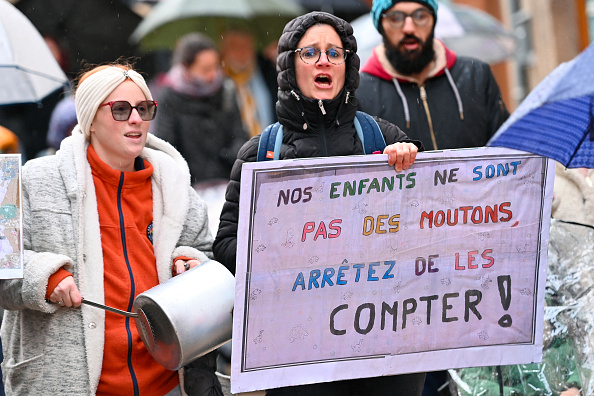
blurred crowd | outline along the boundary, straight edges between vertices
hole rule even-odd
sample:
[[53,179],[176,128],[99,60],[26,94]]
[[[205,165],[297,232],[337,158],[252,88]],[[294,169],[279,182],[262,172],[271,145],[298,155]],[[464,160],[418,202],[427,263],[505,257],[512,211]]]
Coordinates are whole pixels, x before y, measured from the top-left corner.
[[[278,71],[286,69],[286,65],[277,65],[278,39],[260,45],[250,31],[240,27],[225,32],[218,42],[197,31],[184,35],[160,67],[146,72],[147,81],[158,110],[149,132],[175,146],[188,164],[192,185],[208,205],[211,232],[216,235],[226,187],[236,160],[245,144],[269,125],[276,122],[284,104],[279,98]],[[434,20],[438,6],[436,1],[403,1],[376,0],[366,2],[383,42],[363,65],[346,63],[357,70],[357,77],[346,77],[349,88],[356,89],[357,102],[353,107],[393,123],[427,150],[484,146],[509,115],[488,64],[473,59],[458,57],[434,36]],[[544,363],[526,365],[471,368],[430,373],[426,376],[423,396],[452,395],[563,395],[594,394],[594,382],[591,371],[594,366],[592,292],[594,288],[591,247],[594,242],[594,194],[592,169],[569,170],[558,164],[553,206],[547,286]],[[0,106],[0,154],[21,153],[23,164],[31,159],[55,154],[78,122],[73,89],[77,72],[70,69],[69,54],[56,38],[46,35],[46,42],[72,83],[35,104]],[[229,375],[230,351],[228,344],[220,350],[219,371]],[[331,61],[330,52],[319,51],[309,54],[300,52],[296,59],[322,58]],[[418,48],[422,56],[415,58],[400,50],[401,43],[412,52]],[[457,132],[446,135],[438,133],[441,127]],[[344,103],[353,103],[347,93]]]

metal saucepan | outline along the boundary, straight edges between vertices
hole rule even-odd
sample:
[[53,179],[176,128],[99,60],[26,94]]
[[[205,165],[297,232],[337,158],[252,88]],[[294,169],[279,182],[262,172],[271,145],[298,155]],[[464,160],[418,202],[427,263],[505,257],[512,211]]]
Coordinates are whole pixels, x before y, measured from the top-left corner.
[[137,329],[145,346],[155,360],[168,369],[176,370],[197,358],[217,348],[231,339],[232,329],[232,315],[235,291],[235,279],[226,267],[214,260],[209,260],[192,269],[138,295],[133,302],[133,312],[124,311],[83,299],[82,303],[134,318]]

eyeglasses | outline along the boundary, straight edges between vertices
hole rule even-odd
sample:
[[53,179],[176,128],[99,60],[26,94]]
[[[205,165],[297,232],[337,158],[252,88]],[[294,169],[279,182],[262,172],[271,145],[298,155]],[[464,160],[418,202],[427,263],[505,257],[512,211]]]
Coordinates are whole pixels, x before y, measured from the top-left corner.
[[409,14],[399,11],[392,11],[387,13],[381,14],[383,18],[387,19],[391,26],[398,29],[402,28],[405,24],[406,18],[411,17],[414,24],[418,27],[422,27],[427,25],[430,20],[431,13],[425,9],[420,8]]
[[309,64],[315,64],[320,60],[322,52],[325,53],[327,58],[329,62],[335,65],[339,65],[345,62],[347,55],[352,51],[338,47],[334,47],[323,51],[314,47],[304,47],[295,50],[294,52],[299,53],[301,59],[304,63]]
[[117,121],[127,121],[131,115],[133,109],[136,109],[140,117],[144,121],[149,121],[154,119],[157,111],[157,101],[146,100],[139,102],[136,106],[132,106],[128,101],[111,101],[100,105],[99,107],[110,106],[113,119]]

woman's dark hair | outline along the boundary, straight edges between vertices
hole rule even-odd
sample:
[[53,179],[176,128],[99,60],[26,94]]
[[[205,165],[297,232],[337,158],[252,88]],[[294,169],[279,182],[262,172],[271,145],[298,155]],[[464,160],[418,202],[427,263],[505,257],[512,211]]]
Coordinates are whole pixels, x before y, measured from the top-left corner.
[[218,50],[213,40],[212,40],[207,36],[201,33],[194,32],[185,35],[180,38],[177,43],[172,58],[172,65],[181,64],[187,67],[191,66],[194,61],[197,54],[205,50],[214,50],[218,52]]

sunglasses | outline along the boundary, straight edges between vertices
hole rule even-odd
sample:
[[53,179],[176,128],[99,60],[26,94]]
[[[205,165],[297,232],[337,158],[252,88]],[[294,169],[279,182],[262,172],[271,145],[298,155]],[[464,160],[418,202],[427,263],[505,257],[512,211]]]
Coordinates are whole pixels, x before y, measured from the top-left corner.
[[131,115],[133,109],[136,109],[140,117],[144,121],[154,120],[157,110],[158,101],[146,100],[139,102],[136,106],[132,106],[128,101],[111,101],[98,106],[101,107],[109,105],[110,106],[113,119],[117,121],[127,121]]

